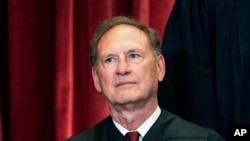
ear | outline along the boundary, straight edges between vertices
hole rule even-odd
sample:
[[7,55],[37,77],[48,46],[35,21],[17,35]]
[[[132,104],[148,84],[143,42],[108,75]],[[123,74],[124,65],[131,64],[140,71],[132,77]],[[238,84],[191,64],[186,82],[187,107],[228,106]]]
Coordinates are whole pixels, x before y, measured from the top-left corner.
[[165,68],[166,70],[165,65],[165,60],[163,56],[164,55],[159,55],[158,58],[157,70],[158,72],[158,81],[160,81],[160,82],[164,79],[165,73]]
[[101,90],[99,78],[97,72],[95,68],[92,68],[92,76],[94,83],[94,85],[95,87],[98,92],[101,92]]

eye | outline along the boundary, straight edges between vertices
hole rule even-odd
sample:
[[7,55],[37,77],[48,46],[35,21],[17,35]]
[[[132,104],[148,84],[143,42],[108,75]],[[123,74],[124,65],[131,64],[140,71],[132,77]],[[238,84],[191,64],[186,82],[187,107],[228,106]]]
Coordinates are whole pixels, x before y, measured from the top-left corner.
[[110,57],[104,60],[105,63],[110,63],[115,61],[115,58],[114,57]]
[[135,53],[131,53],[130,55],[129,53],[129,58],[137,58],[142,57],[140,55]]
[[102,62],[103,66],[106,68],[110,68],[116,64],[118,60],[119,59],[115,56],[109,56],[105,58],[104,58]]
[[143,59],[143,56],[141,54],[137,53],[132,53],[128,54],[128,60],[132,63],[136,64],[140,63]]

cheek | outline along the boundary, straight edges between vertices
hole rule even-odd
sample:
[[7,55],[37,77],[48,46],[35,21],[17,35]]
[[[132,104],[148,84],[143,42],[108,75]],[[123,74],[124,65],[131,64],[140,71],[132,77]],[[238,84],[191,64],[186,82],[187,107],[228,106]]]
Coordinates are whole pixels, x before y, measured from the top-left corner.
[[107,89],[108,89],[112,86],[112,82],[113,76],[109,74],[112,74],[110,73],[104,73],[100,74],[100,77],[99,77],[101,89],[104,91]]
[[149,81],[148,79],[149,82],[147,82],[151,84],[150,85],[154,86],[152,87],[157,87],[158,86],[158,82],[159,78],[158,80],[159,74],[157,68],[158,67],[152,66],[149,68],[148,67],[149,73],[148,75],[149,79],[148,77]]
[[146,74],[146,75],[152,78],[157,78],[158,77],[158,73],[157,68],[155,62],[150,62],[152,63],[148,63],[147,65],[144,65],[144,67],[143,71],[148,74]]
[[155,80],[157,83],[158,79],[158,73],[157,68],[153,66],[153,64],[148,65],[147,63],[147,65],[143,65],[140,70],[141,71],[137,72],[137,74],[143,83],[148,85],[152,83],[155,83]]

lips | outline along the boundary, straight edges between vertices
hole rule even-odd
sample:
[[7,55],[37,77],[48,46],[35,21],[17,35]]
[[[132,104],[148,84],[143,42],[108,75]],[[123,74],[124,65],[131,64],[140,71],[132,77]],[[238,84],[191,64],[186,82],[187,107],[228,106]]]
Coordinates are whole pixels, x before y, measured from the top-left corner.
[[115,85],[115,87],[125,86],[133,84],[136,84],[136,82],[128,81],[122,81],[124,82],[120,82]]

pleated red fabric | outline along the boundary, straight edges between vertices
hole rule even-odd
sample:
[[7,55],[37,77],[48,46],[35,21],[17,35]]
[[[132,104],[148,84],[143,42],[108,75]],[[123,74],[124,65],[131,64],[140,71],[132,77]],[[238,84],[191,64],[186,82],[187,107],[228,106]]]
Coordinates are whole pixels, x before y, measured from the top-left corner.
[[[166,22],[171,11],[174,0],[160,1],[160,2],[148,0],[144,2],[137,0],[122,0],[118,1],[114,0],[43,0],[6,0],[6,9],[4,12],[7,20],[1,20],[6,26],[0,29],[6,29],[6,34],[7,40],[1,37],[1,41],[4,41],[4,46],[6,53],[0,51],[1,61],[0,66],[3,72],[8,72],[0,81],[7,86],[2,87],[0,96],[2,103],[0,107],[2,112],[0,114],[2,123],[0,130],[1,134],[3,140],[19,141],[60,141],[74,134],[76,134],[94,125],[108,115],[108,107],[102,95],[95,90],[92,80],[91,71],[91,67],[88,56],[89,44],[95,29],[99,21],[112,16],[121,15],[128,15],[137,18],[147,25],[156,29],[159,33],[161,40]],[[5,68],[2,64],[7,64]]]

